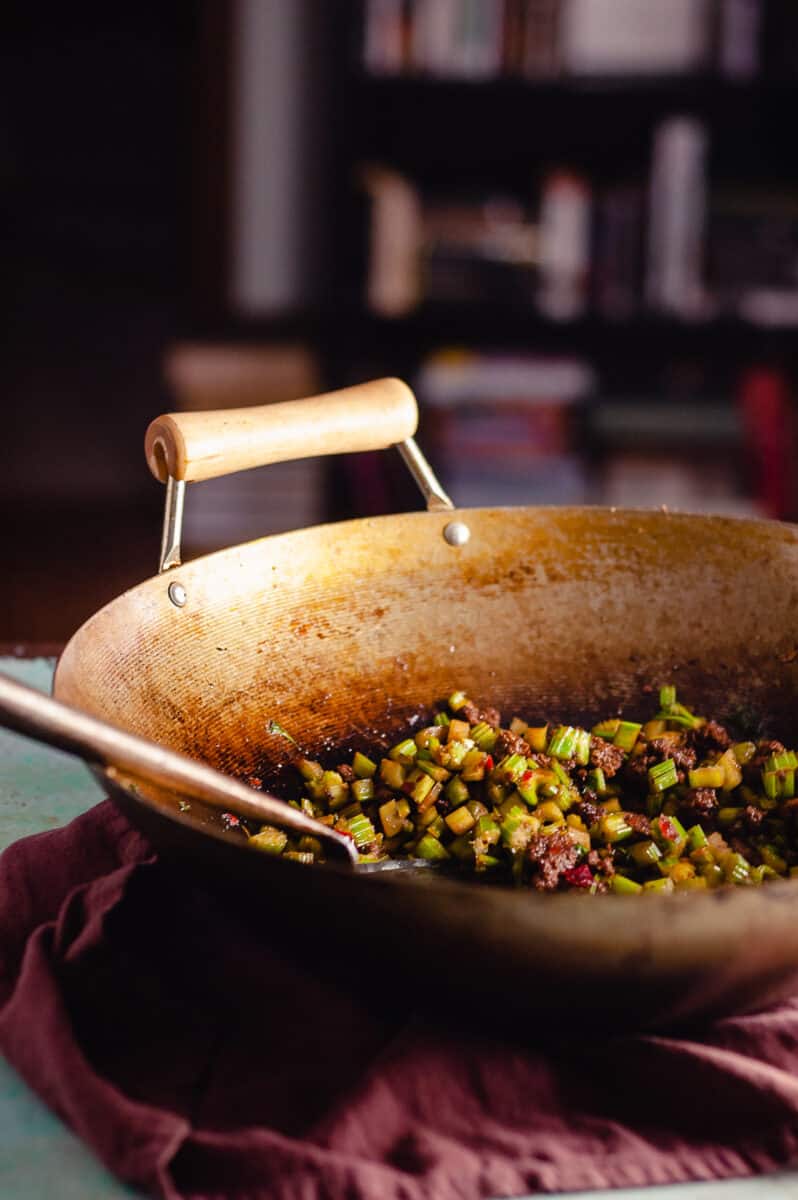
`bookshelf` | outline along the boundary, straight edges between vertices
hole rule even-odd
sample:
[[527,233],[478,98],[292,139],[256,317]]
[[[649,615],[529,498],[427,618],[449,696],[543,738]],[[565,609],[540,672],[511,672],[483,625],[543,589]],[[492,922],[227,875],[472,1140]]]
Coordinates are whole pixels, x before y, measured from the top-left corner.
[[[326,44],[327,79],[317,97],[327,164],[324,186],[327,228],[324,283],[275,314],[223,304],[204,326],[211,336],[258,341],[288,337],[307,340],[318,351],[328,386],[341,386],[373,374],[398,373],[418,384],[429,361],[446,352],[527,358],[534,393],[535,361],[569,358],[591,366],[598,383],[582,401],[592,460],[601,457],[602,405],[626,405],[627,441],[635,438],[635,413],[673,408],[675,425],[661,445],[678,454],[678,416],[688,406],[725,404],[740,433],[732,458],[745,460],[739,442],[751,417],[743,397],[751,370],[763,370],[790,399],[772,409],[782,421],[791,412],[798,346],[798,187],[788,123],[798,95],[798,30],[789,6],[777,0],[678,0],[673,10],[703,9],[709,33],[682,48],[690,67],[660,69],[650,58],[644,70],[588,71],[583,54],[579,73],[558,64],[535,74],[484,61],[470,76],[414,64],[405,27],[401,63],[371,70],[363,51],[369,11],[379,6],[412,15],[431,7],[432,0],[367,0],[345,6],[346,20],[317,16],[322,6],[307,5],[315,45]],[[682,239],[676,284],[651,284],[652,183],[659,153],[666,180],[680,162],[687,171],[683,191],[701,184],[698,252]],[[377,169],[404,186],[405,223],[419,223],[404,299],[384,305],[373,301],[376,187],[364,186],[365,172]],[[481,262],[463,262],[462,242],[435,261],[428,253],[447,217],[474,228],[497,198],[506,209],[514,246],[529,232],[530,260],[518,271]],[[549,181],[558,171],[569,176],[571,191],[552,220],[560,240],[551,257],[556,266],[578,232],[588,248],[566,264],[565,301],[540,302],[541,222]],[[754,20],[755,56],[731,55],[718,30],[734,8],[737,20]],[[629,257],[618,303],[599,288],[605,263],[618,259],[618,239]],[[519,12],[527,1],[554,12],[558,0],[491,0],[492,8]],[[479,8],[489,0],[442,0],[438,9]],[[583,498],[602,499],[592,462]],[[390,199],[384,223],[389,243],[398,224]],[[759,510],[744,468],[739,489]],[[670,128],[668,152],[657,150],[657,139]],[[792,497],[784,511],[767,515],[795,516]],[[599,0],[632,7],[636,0]],[[781,441],[793,436],[785,423]]]

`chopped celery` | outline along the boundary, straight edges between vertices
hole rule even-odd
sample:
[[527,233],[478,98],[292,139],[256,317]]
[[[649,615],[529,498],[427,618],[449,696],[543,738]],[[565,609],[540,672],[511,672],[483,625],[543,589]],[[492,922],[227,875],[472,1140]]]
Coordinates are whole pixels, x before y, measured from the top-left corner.
[[445,821],[451,832],[458,836],[460,836],[470,831],[475,826],[475,820],[473,816],[464,805],[446,815]]
[[607,787],[604,772],[600,766],[588,772],[588,785],[597,795],[602,796],[606,793]]
[[558,726],[550,738],[546,753],[552,757],[563,760],[567,760],[573,757],[575,753],[578,731],[574,726]]
[[613,718],[599,722],[593,726],[591,731],[594,736],[598,736],[608,740],[613,740],[618,730],[621,723],[620,718]]
[[678,777],[675,762],[671,757],[661,762],[648,769],[648,777],[653,792],[661,792],[678,784]]
[[356,776],[361,779],[372,778],[375,774],[377,770],[377,764],[371,759],[359,751],[354,754],[352,761],[352,768]]
[[613,738],[613,744],[617,747],[627,751],[631,751],[635,744],[639,735],[642,726],[638,723],[621,720],[618,724],[616,731]]
[[248,844],[263,852],[271,854],[282,854],[288,842],[288,835],[283,831],[271,826],[263,825],[258,833],[249,837]]
[[621,874],[617,873],[610,878],[609,883],[611,889],[616,893],[622,895],[638,894],[642,892],[642,885]]
[[711,765],[688,770],[688,780],[690,788],[711,788],[715,789],[723,787],[726,776],[723,765]]
[[417,843],[415,852],[417,857],[433,861],[441,861],[449,858],[449,853],[437,838],[430,834],[425,834]]
[[485,722],[476,723],[471,729],[471,737],[478,749],[488,752],[493,750],[498,736],[497,731]]

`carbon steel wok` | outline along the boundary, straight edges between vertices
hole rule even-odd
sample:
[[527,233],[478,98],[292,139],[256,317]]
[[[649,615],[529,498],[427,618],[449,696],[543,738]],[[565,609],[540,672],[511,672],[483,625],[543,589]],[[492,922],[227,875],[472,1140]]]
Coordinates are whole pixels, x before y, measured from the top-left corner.
[[[312,755],[323,756],[339,743],[365,744],[371,732],[397,729],[420,708],[458,687],[509,715],[526,711],[579,718],[649,706],[643,687],[674,680],[684,698],[721,717],[742,708],[765,717],[774,736],[793,734],[798,678],[798,527],[776,523],[642,511],[524,508],[453,510],[415,452],[416,406],[409,388],[394,379],[310,400],[235,412],[172,415],[152,423],[146,440],[150,467],[169,487],[161,562],[169,568],[113,601],[77,631],[59,660],[55,696],[244,779],[257,774],[274,790],[284,777],[286,742],[266,729],[274,718]],[[113,796],[158,845],[263,898],[274,920],[293,922],[310,949],[319,936],[372,955],[376,969],[453,988],[458,995],[480,993],[525,1011],[590,1012],[618,1022],[654,1025],[765,1003],[798,982],[797,883],[640,899],[540,896],[435,877],[435,872],[359,874],[337,865],[307,867],[262,855],[223,827],[217,811],[183,803],[164,789],[128,786],[118,777],[107,780]],[[320,526],[265,538],[179,566],[178,532],[184,482],[291,457],[396,445],[419,476],[431,511]]]

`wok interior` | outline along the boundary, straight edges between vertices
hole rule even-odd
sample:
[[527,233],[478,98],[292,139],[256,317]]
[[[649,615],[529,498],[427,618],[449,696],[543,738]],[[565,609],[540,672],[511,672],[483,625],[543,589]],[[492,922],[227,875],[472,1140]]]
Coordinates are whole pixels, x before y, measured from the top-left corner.
[[[472,531],[467,545],[452,548],[442,535],[453,514],[416,513],[319,527],[264,539],[207,557],[145,582],[97,613],[72,639],[59,664],[54,690],[63,699],[237,775],[274,783],[284,769],[287,742],[267,729],[274,719],[310,754],[323,754],[340,743],[359,744],[401,726],[415,711],[460,687],[479,702],[496,704],[504,715],[586,718],[617,711],[647,712],[655,701],[643,689],[671,680],[684,700],[715,716],[740,715],[747,724],[764,717],[768,732],[794,740],[793,710],[798,684],[798,530],[774,523],[649,512],[532,509],[463,510],[455,515]],[[188,602],[180,609],[169,601],[167,586],[174,578],[184,585]]]

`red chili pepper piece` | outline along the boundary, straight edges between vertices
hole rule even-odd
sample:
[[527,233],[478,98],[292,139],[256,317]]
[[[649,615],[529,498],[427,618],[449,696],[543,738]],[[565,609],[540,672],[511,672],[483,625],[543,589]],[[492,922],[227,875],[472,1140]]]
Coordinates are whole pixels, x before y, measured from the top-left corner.
[[676,841],[678,838],[678,833],[673,823],[666,817],[662,815],[659,819],[659,826],[663,837],[670,841]]
[[488,754],[485,759],[484,765],[485,769],[489,771],[493,769],[494,765],[494,760],[492,756]]
[[592,873],[586,863],[566,869],[563,873],[563,877],[570,885],[582,888],[586,888],[591,887],[594,881]]
[[524,784],[528,784],[532,781],[533,777],[533,770],[526,770],[521,776],[520,782]]

